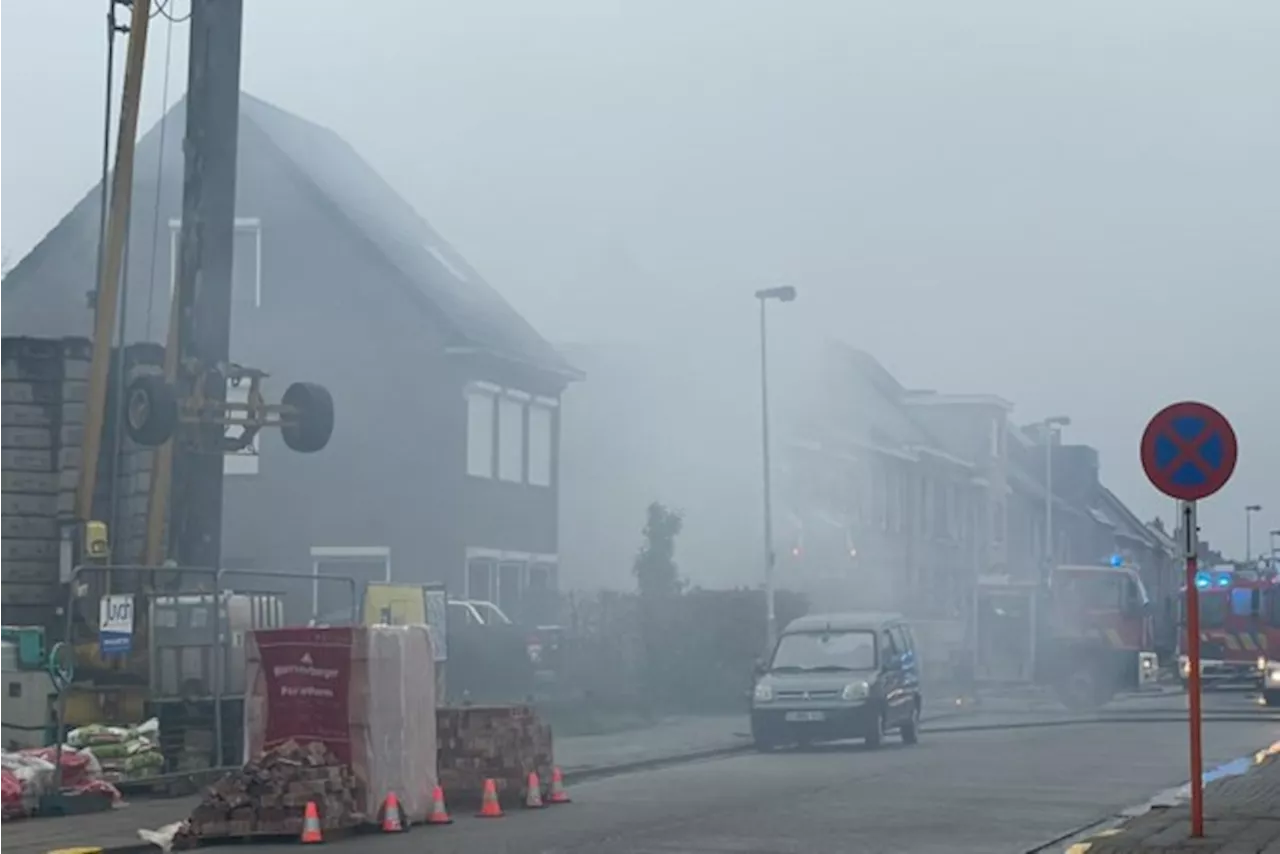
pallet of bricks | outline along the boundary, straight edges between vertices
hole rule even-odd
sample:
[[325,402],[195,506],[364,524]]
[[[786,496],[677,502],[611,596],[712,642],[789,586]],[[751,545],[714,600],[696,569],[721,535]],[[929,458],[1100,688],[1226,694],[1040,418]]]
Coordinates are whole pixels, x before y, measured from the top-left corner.
[[211,786],[174,840],[177,847],[221,840],[300,836],[308,807],[314,805],[323,832],[353,829],[376,821],[389,795],[396,795],[403,819],[410,823],[425,821],[436,782],[436,730],[433,658],[426,626],[351,627],[258,629],[249,634],[246,647],[246,747],[253,760]]
[[190,847],[202,840],[265,837],[297,837],[302,833],[304,816],[308,803],[316,806],[322,829],[328,831],[356,828],[366,822],[364,788],[351,768],[321,742],[300,743],[290,740],[224,777],[206,790],[201,801],[174,840],[175,847]]
[[550,781],[553,764],[552,735],[550,726],[539,721],[536,712],[529,705],[448,707],[437,709],[437,740],[439,747],[439,775],[441,784],[453,804],[470,805],[479,802],[486,779],[494,780],[500,801],[515,806],[523,796],[529,773],[536,772],[542,781]]
[[41,626],[60,635],[55,615],[64,603],[61,592],[60,550],[61,528],[74,520],[74,502],[80,471],[91,344],[85,339],[3,338],[3,419],[1,476],[3,480],[3,562],[2,617],[4,625]]

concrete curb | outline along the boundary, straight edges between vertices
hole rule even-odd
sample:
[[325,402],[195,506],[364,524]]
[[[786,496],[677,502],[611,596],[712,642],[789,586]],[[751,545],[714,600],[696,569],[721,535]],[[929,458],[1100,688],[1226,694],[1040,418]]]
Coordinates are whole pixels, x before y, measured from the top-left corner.
[[[921,734],[942,734],[1112,724],[1184,723],[1186,715],[1123,714],[1084,718],[1063,717],[1043,720],[1007,721],[1001,723],[937,724],[960,717],[967,717],[969,712],[942,712],[922,720]],[[571,784],[742,754],[752,751],[755,747],[748,739],[741,742],[624,762],[593,766],[568,767],[563,769],[566,784]],[[1080,837],[1093,834],[1130,817],[1113,815],[1092,822],[1028,850],[1027,854],[1037,854]],[[131,843],[105,847],[83,846],[83,854],[151,854],[158,850],[157,846],[139,840]],[[1259,718],[1255,715],[1207,715],[1204,722],[1252,722]]]
[[[1114,829],[1155,809],[1170,807],[1182,801],[1181,790],[1189,784],[1183,783],[1160,791],[1143,803],[1122,808],[1094,821],[1079,827],[1027,850],[1023,854],[1041,854],[1052,851],[1065,853],[1078,850],[1076,846],[1091,841],[1106,831]],[[1220,779],[1219,772],[1242,762],[1249,763],[1254,757],[1254,753],[1219,765],[1203,774],[1210,780]],[[1242,773],[1252,771],[1251,767]]]
[[1073,829],[1059,836],[1041,843],[1034,847],[1026,850],[1023,854],[1044,854],[1048,852],[1068,851],[1076,844],[1089,839],[1100,833],[1117,826],[1124,821],[1124,817],[1113,815]]
[[[1040,720],[944,725],[929,725],[966,715],[962,712],[938,714],[922,721],[921,734],[939,734],[1064,727],[1080,725],[1173,723],[1185,723],[1185,716],[1144,714],[1140,716],[1133,714],[1086,718],[1072,718],[1068,717]],[[753,746],[748,740],[743,742],[626,762],[563,769],[566,782],[584,781],[741,754],[752,750]],[[1205,722],[1253,722],[1254,716],[1236,716],[1205,717]]]

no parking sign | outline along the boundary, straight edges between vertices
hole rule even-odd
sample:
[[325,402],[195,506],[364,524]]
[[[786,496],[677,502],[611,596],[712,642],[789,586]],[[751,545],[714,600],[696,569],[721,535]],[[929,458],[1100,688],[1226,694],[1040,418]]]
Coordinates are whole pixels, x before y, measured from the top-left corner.
[[1191,835],[1197,839],[1204,836],[1203,785],[1203,764],[1201,734],[1201,661],[1198,589],[1195,580],[1199,540],[1195,503],[1216,493],[1228,482],[1235,468],[1238,452],[1236,436],[1228,420],[1216,409],[1200,402],[1184,401],[1163,408],[1150,420],[1140,440],[1140,457],[1144,470],[1152,484],[1162,493],[1178,500],[1182,543],[1186,567],[1184,631],[1188,672],[1190,743]]

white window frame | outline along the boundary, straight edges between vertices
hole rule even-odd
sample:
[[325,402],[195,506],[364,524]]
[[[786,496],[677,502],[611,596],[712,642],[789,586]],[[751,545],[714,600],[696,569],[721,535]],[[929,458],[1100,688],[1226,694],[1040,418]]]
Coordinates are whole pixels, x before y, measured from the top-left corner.
[[517,551],[509,551],[484,547],[467,547],[464,554],[463,569],[464,588],[463,598],[469,600],[475,598],[471,590],[469,568],[473,560],[485,560],[490,562],[492,576],[489,585],[496,597],[496,574],[500,572],[499,567],[504,564],[521,563],[523,567],[520,578],[519,595],[522,600],[529,587],[529,577],[530,569],[535,566],[549,566],[552,580],[558,576],[559,564],[558,555]]
[[[526,393],[508,389],[504,389],[497,401],[497,440],[496,479],[506,483],[520,484],[526,481],[527,439],[526,419],[527,405],[531,397]],[[517,415],[518,443],[518,457],[514,460],[515,472],[504,467],[505,451],[507,447],[507,434],[504,430],[504,407],[507,412],[513,412]]]
[[[234,229],[241,232],[252,231],[255,236],[254,306],[260,308],[262,303],[262,230],[260,217],[235,217]],[[170,293],[171,299],[176,286],[179,258],[179,244],[181,225],[181,218],[171,218],[169,222],[170,234]]]
[[[468,476],[491,480],[497,476],[498,464],[497,453],[495,449],[498,425],[497,403],[502,389],[485,383],[474,383],[467,386],[464,397],[466,409],[466,429],[465,468]],[[485,398],[488,403],[487,410],[489,418],[485,456],[488,462],[483,472],[473,469],[473,462],[478,461],[479,451],[475,443],[476,436],[473,432],[472,409],[472,399]],[[473,451],[477,456],[473,460]]]
[[[358,546],[354,547],[342,546],[314,546],[309,549],[312,562],[312,612],[313,618],[318,617],[320,568],[321,564],[339,562],[346,560],[366,560],[370,558],[382,558],[385,566],[383,581],[389,583],[392,579],[391,550],[389,546]],[[360,600],[353,604],[358,618],[363,605]]]
[[[549,488],[554,486],[557,480],[556,462],[555,421],[559,402],[551,398],[535,397],[528,406],[526,437],[527,451],[526,455],[527,481],[531,486]],[[539,477],[540,472],[536,472],[534,464],[535,454],[535,437],[534,424],[535,412],[539,417],[546,416],[546,430],[545,453],[546,463],[545,478]]]
[[[238,476],[255,475],[259,474],[261,431],[255,435],[249,448],[236,452],[224,454],[224,476]],[[238,386],[233,386],[230,380],[226,381],[226,396],[229,401],[243,403],[247,403],[250,384],[246,379]],[[224,432],[240,431],[244,428],[239,425],[229,425]]]

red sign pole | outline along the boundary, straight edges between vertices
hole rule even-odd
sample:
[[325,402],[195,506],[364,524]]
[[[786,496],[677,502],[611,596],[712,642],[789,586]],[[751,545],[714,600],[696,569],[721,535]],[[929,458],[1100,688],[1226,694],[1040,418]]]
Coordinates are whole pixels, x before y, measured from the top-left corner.
[[1196,502],[1183,500],[1181,507],[1184,555],[1186,564],[1186,628],[1189,665],[1188,681],[1190,741],[1191,837],[1202,838],[1204,834],[1202,740],[1200,620],[1198,588],[1196,584],[1198,540],[1198,531],[1196,525]]

